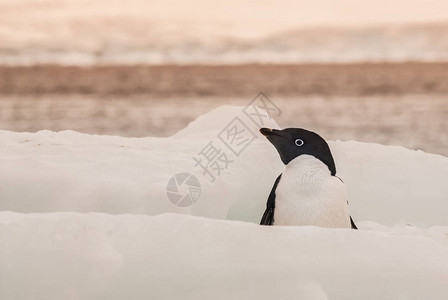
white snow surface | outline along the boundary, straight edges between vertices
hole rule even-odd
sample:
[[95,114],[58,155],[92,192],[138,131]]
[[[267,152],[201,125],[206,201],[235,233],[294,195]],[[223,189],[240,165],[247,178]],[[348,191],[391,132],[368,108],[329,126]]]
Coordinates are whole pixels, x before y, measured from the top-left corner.
[[[330,142],[338,172],[347,187],[351,213],[360,230],[330,229],[315,227],[274,227],[257,225],[274,180],[284,168],[273,146],[257,132],[258,126],[244,115],[241,107],[226,106],[215,110],[199,118],[170,138],[130,138],[88,135],[71,131],[26,133],[0,131],[0,270],[0,299],[385,299],[448,299],[448,158],[404,148],[354,142]],[[202,189],[199,199],[191,207],[181,208],[171,203],[166,196],[166,185],[172,175],[187,171],[199,179]],[[192,160],[210,141],[228,155],[232,162],[213,183]],[[257,137],[238,157],[232,154],[217,136],[237,115]],[[263,126],[279,128],[273,120],[265,120]]]
[[[35,133],[23,133],[0,131],[0,209],[26,213],[66,211],[83,212],[126,213],[155,215],[168,212],[182,213],[213,218],[258,222],[265,206],[265,201],[276,178],[284,168],[275,149],[258,131],[259,127],[244,115],[241,107],[226,106],[217,109],[200,117],[185,128],[170,138],[130,138],[90,135],[69,131],[56,132],[42,131]],[[392,226],[409,224],[424,227],[436,225],[448,225],[448,158],[403,148],[355,142],[329,142],[336,162],[337,174],[346,184],[353,218],[358,221],[367,220]],[[202,192],[197,202],[192,207],[182,208],[173,205],[166,197],[166,186],[171,176],[183,172],[193,173],[201,182]],[[194,162],[193,158],[211,141],[233,161],[213,183]],[[235,117],[239,117],[257,138],[237,157],[216,137]],[[280,128],[272,119],[264,121],[264,126]]]
[[389,229],[376,225],[375,230],[326,229],[315,227],[271,227],[242,222],[217,220],[174,214],[165,214],[160,216],[114,215],[91,213],[85,214],[64,212],[49,214],[22,214],[3,212],[0,216],[0,256],[1,260],[0,283],[0,299],[7,299],[386,299],[447,299],[448,261],[448,227],[436,227],[426,230],[411,227]]

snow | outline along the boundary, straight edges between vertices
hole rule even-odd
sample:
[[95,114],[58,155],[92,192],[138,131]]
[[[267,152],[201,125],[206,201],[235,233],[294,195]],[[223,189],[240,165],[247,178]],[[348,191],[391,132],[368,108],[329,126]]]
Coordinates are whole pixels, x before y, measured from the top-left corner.
[[[228,217],[256,220],[262,212],[263,205],[260,201],[269,191],[273,182],[282,169],[282,165],[272,148],[257,131],[255,124],[246,119],[246,123],[258,137],[238,158],[228,153],[229,159],[234,160],[215,182],[211,183],[209,177],[202,175],[202,169],[196,167],[193,159],[211,140],[216,146],[225,147],[217,138],[218,133],[236,116],[242,116],[241,108],[225,107],[202,117],[172,138],[128,138],[86,135],[71,131],[56,132],[42,131],[35,133],[26,133],[0,132],[0,179],[3,183],[0,193],[0,209],[21,212],[43,212],[64,211],[149,214],[154,215],[164,212],[178,212],[214,218],[223,218]],[[186,208],[177,207],[167,200],[165,189],[170,178],[180,172],[192,173],[201,181],[202,193],[196,204]],[[258,190],[253,188],[257,183],[263,186]],[[203,132],[194,134],[198,126]],[[266,125],[277,126],[272,120]],[[263,168],[272,172],[260,172]]]
[[[26,133],[0,131],[0,209],[26,213],[66,211],[84,212],[125,213],[155,215],[166,212],[182,213],[213,218],[258,222],[265,206],[265,200],[276,178],[284,169],[274,147],[258,132],[258,126],[244,115],[241,107],[224,106],[200,117],[170,138],[130,138],[88,135],[71,131]],[[445,183],[448,177],[448,158],[441,156],[403,148],[364,143],[335,141],[330,144],[336,163],[338,176],[346,183],[351,210],[355,221],[368,220],[391,226],[411,224],[422,227],[437,225],[448,225],[448,187]],[[199,179],[202,187],[201,195],[195,205],[184,208],[173,205],[166,197],[166,186],[171,177],[182,172],[191,173]],[[238,157],[231,153],[217,136],[237,115],[257,137]],[[193,159],[210,141],[228,155],[229,160],[233,160],[213,183]],[[279,128],[273,119],[264,121],[264,126]]]
[[3,299],[122,299],[447,299],[448,261],[448,228],[435,227],[427,230],[411,228],[369,230],[327,229],[315,227],[266,227],[235,221],[224,221],[172,214],[150,217],[150,216],[65,213],[25,215],[3,211],[0,215],[1,260],[0,295]]
[[[360,230],[328,229],[313,227],[265,227],[257,225],[273,182],[283,167],[274,148],[256,130],[260,127],[246,117],[240,107],[220,107],[200,117],[170,138],[130,138],[88,135],[72,131],[24,133],[0,131],[0,299],[211,299],[448,299],[448,265],[448,158],[403,148],[355,142],[330,141],[339,175],[347,186],[351,213]],[[197,177],[201,184],[201,194],[193,206],[177,207],[166,197],[166,186],[172,175],[186,171]],[[204,175],[193,159],[211,141],[233,160],[214,182]],[[232,154],[217,136],[237,116],[258,137],[238,156]],[[273,120],[264,120],[264,127],[279,127]]]

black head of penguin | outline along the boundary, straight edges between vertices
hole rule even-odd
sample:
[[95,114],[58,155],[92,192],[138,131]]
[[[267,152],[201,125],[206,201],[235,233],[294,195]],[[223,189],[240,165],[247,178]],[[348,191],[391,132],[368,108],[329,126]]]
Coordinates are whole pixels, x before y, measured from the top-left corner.
[[282,161],[285,165],[297,157],[304,154],[311,155],[320,160],[327,165],[333,177],[336,173],[336,167],[329,147],[326,141],[322,137],[315,133],[301,128],[288,128],[281,130],[266,128],[261,128],[260,132],[274,145],[278,152]]

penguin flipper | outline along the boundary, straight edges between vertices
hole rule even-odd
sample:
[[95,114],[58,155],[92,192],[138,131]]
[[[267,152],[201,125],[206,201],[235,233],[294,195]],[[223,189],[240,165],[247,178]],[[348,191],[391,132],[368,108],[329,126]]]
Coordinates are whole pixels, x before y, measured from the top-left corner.
[[350,217],[351,227],[352,229],[356,229],[357,230],[358,229],[353,220],[351,216]]
[[275,196],[276,198],[275,192],[278,184],[282,175],[281,173],[277,178],[273,186],[268,198],[265,211],[260,222],[260,225],[273,225],[274,221],[275,201]]

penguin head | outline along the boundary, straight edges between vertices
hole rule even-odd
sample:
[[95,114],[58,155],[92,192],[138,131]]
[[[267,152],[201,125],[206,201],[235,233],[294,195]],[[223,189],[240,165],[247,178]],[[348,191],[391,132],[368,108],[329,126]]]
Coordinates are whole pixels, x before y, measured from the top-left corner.
[[274,145],[278,152],[283,163],[286,165],[292,160],[301,155],[312,155],[327,165],[332,175],[336,174],[335,164],[329,147],[326,141],[316,133],[300,128],[288,128],[281,130],[266,128],[261,128],[260,133],[266,137]]

